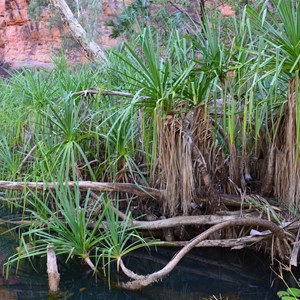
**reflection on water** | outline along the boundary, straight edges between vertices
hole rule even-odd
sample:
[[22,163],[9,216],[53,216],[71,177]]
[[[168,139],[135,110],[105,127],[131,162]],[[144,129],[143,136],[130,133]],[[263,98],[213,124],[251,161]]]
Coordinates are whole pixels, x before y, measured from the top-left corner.
[[[208,295],[222,295],[223,299],[240,299],[245,300],[276,299],[276,289],[270,287],[273,274],[267,264],[263,263],[263,258],[249,251],[237,252],[221,249],[194,249],[190,254],[186,256],[170,275],[163,280],[140,292],[130,292],[116,289],[109,291],[108,287],[100,279],[96,280],[86,266],[82,265],[80,261],[75,261],[67,265],[60,262],[59,266],[61,275],[61,288],[65,293],[63,299],[112,299],[121,300],[125,299],[152,300],[177,300],[208,299]],[[8,280],[0,278],[0,299],[48,299],[47,286],[46,264],[44,258],[33,262],[35,270],[29,262],[23,263],[17,274],[12,271]],[[139,251],[126,258],[125,263],[138,273],[145,274],[159,269],[169,261],[177,250],[164,247],[157,253],[153,250],[150,256],[147,251]],[[4,263],[8,256],[12,254],[16,245],[15,238],[12,234],[0,235],[0,263]]]

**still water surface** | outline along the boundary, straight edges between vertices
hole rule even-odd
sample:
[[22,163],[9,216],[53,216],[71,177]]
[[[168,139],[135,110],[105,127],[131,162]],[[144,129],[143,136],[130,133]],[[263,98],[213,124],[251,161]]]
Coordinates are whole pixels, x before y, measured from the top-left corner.
[[[65,293],[61,299],[106,299],[125,300],[129,299],[148,300],[181,300],[207,299],[212,295],[222,295],[223,299],[239,299],[244,300],[277,299],[276,292],[279,288],[279,281],[275,279],[275,285],[271,286],[272,281],[275,277],[265,260],[266,258],[249,251],[233,251],[221,249],[193,249],[181,262],[170,275],[161,282],[155,284],[140,292],[131,292],[115,289],[109,291],[107,285],[100,280],[95,280],[88,268],[77,261],[67,265],[60,263],[61,283],[61,288]],[[0,300],[23,299],[48,299],[47,287],[47,280],[45,260],[34,261],[35,270],[29,263],[24,263],[18,273],[12,271],[8,280],[0,277]],[[158,253],[153,250],[150,255],[145,251],[139,251],[126,258],[126,265],[140,273],[145,274],[162,268],[172,257],[177,249],[163,248]],[[0,235],[0,263],[5,262],[8,256],[12,254],[16,245],[15,237],[10,234]]]

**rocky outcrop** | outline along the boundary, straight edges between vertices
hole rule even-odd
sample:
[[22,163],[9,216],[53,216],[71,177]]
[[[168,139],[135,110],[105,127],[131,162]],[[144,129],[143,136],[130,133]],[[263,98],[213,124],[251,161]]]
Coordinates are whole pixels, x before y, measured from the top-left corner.
[[46,8],[43,12],[42,18],[40,22],[31,21],[28,15],[28,0],[7,0],[1,1],[0,8],[0,59],[11,64],[14,67],[19,67],[25,65],[39,65],[37,66],[48,65],[51,61],[51,52],[55,48],[59,48],[61,45],[59,30],[54,28],[50,30],[48,25],[49,23],[49,12]]
[[[54,27],[50,27],[50,10],[46,7],[42,10],[38,21],[31,20],[28,13],[28,7],[30,0],[2,0],[0,3],[0,63],[3,62],[9,63],[12,67],[17,68],[24,66],[51,66],[51,56],[57,51],[61,49],[62,43],[61,37],[63,32],[59,29]],[[123,0],[104,0],[102,7],[103,9],[102,14],[99,14],[101,19],[99,23],[100,25],[99,32],[101,32],[99,42],[104,48],[114,46],[117,41],[109,38],[111,32],[110,28],[105,25],[105,21],[117,15],[122,10],[123,4]],[[80,49],[70,53],[73,61],[82,60],[84,56]]]
[[[28,7],[31,0],[0,0],[0,65],[5,62],[9,64],[14,68],[18,68],[24,66],[51,66],[51,57],[61,49],[62,45],[62,36],[65,29],[50,26],[50,17],[51,13],[48,7],[44,7],[41,11],[39,17],[39,21],[31,20],[28,13]],[[125,5],[130,5],[134,0],[102,0],[102,6],[99,12],[99,17],[97,31],[99,35],[98,43],[104,48],[114,47],[120,41],[110,38],[111,28],[105,25],[107,20],[114,19],[123,9]],[[84,55],[80,47],[68,49],[67,56],[74,62],[84,60]],[[224,16],[231,16],[234,12],[231,6],[223,4],[217,7]],[[186,11],[192,15],[199,12],[198,1],[192,0],[190,2],[195,4],[190,6],[191,11]],[[169,3],[169,7],[170,13],[176,13],[179,8]],[[213,0],[208,0],[206,5],[215,5]],[[153,8],[154,12],[160,8],[159,4]]]

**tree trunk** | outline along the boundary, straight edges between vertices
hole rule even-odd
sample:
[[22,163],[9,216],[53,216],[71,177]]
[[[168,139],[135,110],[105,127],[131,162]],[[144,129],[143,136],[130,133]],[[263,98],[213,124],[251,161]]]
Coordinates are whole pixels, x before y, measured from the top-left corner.
[[88,39],[86,31],[83,28],[79,23],[70,9],[65,0],[51,0],[54,6],[60,14],[64,23],[68,28],[71,32],[72,35],[75,39],[83,48],[88,58],[93,61],[103,63],[108,61],[106,55],[99,45],[94,41]]

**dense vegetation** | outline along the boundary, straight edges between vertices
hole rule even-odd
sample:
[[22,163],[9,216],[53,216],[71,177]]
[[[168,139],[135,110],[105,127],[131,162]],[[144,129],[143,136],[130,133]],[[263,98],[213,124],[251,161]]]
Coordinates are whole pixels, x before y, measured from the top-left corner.
[[[298,1],[272,0],[271,13],[268,1],[245,7],[240,16],[224,20],[214,11],[201,16],[201,23],[188,19],[180,30],[173,26],[168,33],[149,26],[141,29],[134,39],[107,53],[108,63],[69,66],[64,57],[54,59],[54,70],[23,70],[11,72],[11,78],[1,80],[0,143],[0,189],[7,190],[2,197],[16,217],[11,223],[20,227],[20,249],[7,265],[26,257],[46,254],[49,243],[55,247],[57,254],[67,254],[67,261],[74,255],[82,257],[93,270],[104,268],[110,273],[110,262],[116,259],[125,274],[144,286],[160,278],[158,273],[151,280],[133,273],[124,266],[122,256],[138,248],[160,243],[141,235],[141,229],[156,229],[151,220],[183,216],[183,225],[195,224],[192,214],[198,216],[219,214],[215,222],[197,225],[215,225],[188,246],[186,251],[223,227],[218,223],[237,209],[256,207],[249,219],[240,217],[240,211],[232,218],[225,219],[224,227],[235,226],[231,231],[223,230],[223,237],[235,237],[249,234],[249,225],[269,228],[279,239],[285,239],[283,245],[276,244],[276,255],[283,257],[291,254],[291,234],[287,240],[279,226],[283,218],[273,203],[288,209],[285,217],[297,216],[300,206],[300,174],[299,170],[300,117],[300,6]],[[199,227],[185,227],[185,235],[170,230],[171,225],[166,225],[163,238],[187,240],[199,234]],[[136,289],[129,282],[122,287]],[[262,197],[270,197],[278,202],[272,202]],[[144,222],[135,220],[144,217]]]

